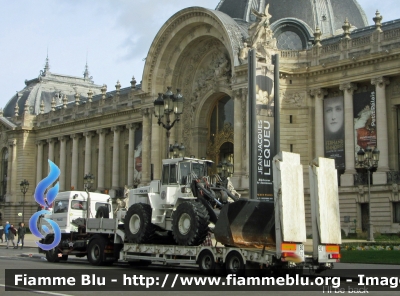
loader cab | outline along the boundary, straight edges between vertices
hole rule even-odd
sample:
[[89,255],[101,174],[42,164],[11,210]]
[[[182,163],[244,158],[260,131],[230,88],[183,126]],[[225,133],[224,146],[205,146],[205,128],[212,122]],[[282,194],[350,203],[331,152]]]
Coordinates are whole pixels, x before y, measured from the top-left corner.
[[212,165],[212,162],[207,160],[202,160],[190,158],[180,158],[178,159],[172,159],[164,160],[163,164],[162,177],[162,185],[188,185],[194,177],[201,178],[207,175],[207,171],[208,165]]

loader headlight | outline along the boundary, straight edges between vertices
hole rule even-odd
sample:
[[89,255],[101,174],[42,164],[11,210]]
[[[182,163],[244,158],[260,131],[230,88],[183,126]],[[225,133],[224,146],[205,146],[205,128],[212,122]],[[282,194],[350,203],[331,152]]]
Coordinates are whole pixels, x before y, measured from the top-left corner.
[[190,187],[182,187],[181,190],[182,193],[191,193],[191,191]]

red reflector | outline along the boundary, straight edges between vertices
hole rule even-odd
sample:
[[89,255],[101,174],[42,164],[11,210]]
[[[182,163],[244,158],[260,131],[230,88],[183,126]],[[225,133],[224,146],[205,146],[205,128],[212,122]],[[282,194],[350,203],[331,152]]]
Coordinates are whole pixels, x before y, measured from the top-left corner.
[[293,252],[282,252],[282,256],[283,258],[290,257],[297,257],[297,255]]
[[330,259],[340,259],[341,258],[341,254],[329,254]]

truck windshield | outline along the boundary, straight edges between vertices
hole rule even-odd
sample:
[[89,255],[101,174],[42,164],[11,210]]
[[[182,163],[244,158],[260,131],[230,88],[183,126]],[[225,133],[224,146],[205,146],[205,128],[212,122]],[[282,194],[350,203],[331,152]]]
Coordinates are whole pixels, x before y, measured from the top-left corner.
[[71,209],[78,210],[87,210],[87,203],[88,202],[84,201],[73,200],[71,203]]
[[53,208],[54,213],[61,213],[68,212],[68,208],[69,200],[59,200],[54,202],[54,210]]

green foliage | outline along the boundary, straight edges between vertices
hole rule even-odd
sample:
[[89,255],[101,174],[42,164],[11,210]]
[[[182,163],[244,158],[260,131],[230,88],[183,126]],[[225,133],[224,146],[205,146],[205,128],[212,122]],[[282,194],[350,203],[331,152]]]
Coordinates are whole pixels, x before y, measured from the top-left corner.
[[341,252],[342,257],[340,262],[345,263],[353,263],[374,264],[400,264],[400,251],[387,251],[386,249],[381,251],[373,250],[367,250],[357,250],[347,251]]

